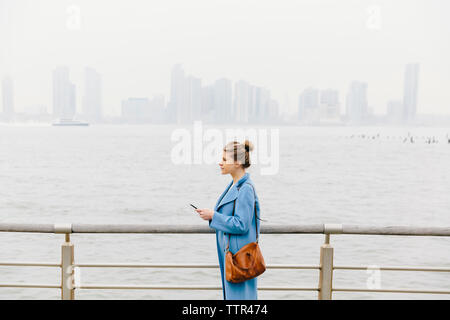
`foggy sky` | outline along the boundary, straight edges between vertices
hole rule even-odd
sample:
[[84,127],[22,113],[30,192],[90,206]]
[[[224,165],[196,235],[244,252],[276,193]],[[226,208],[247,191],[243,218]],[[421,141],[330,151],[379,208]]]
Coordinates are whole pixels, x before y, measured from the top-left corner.
[[[224,76],[235,82],[241,79],[269,89],[283,111],[296,112],[299,92],[310,86],[321,89],[334,88],[339,90],[342,113],[345,109],[345,95],[352,80],[367,81],[369,105],[378,113],[385,113],[387,100],[401,99],[403,95],[403,77],[405,63],[420,62],[418,113],[450,113],[450,20],[447,16],[450,8],[449,0],[389,0],[385,1],[347,0],[268,1],[264,0],[176,0],[79,1],[49,0],[0,0],[0,78],[10,73],[14,79],[16,108],[20,111],[30,105],[43,104],[51,111],[51,72],[57,65],[67,65],[71,71],[71,79],[77,86],[77,109],[81,110],[84,66],[94,67],[103,77],[103,98],[105,114],[119,114],[121,100],[131,97],[150,97],[163,93],[167,101],[169,97],[171,67],[180,62],[187,73],[202,78],[204,86]],[[79,29],[72,19],[78,7],[80,11]],[[377,7],[380,13],[379,20],[376,14]]]

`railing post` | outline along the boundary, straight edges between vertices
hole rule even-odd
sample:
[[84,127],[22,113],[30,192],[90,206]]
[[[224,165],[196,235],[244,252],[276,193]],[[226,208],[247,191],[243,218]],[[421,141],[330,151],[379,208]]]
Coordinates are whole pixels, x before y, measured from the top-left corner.
[[326,234],[326,239],[325,243],[321,246],[320,251],[320,269],[319,284],[318,289],[319,287],[318,300],[332,300],[332,287],[333,265],[333,247],[329,243],[329,234]]
[[74,244],[70,242],[70,235],[72,227],[70,223],[69,225],[55,225],[55,233],[65,233],[65,241],[62,245],[61,256],[61,300],[75,300],[75,291],[73,283],[74,281],[74,270],[73,266],[74,262]]
[[330,243],[330,233],[342,233],[343,228],[341,224],[324,224],[325,241],[320,250],[320,268],[318,299],[321,300],[331,300],[332,298],[333,267],[333,260],[334,250]]

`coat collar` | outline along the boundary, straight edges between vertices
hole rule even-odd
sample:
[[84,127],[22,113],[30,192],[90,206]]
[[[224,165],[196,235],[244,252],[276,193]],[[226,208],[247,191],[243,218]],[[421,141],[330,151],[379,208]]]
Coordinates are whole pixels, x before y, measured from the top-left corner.
[[237,198],[238,194],[238,192],[237,188],[242,186],[246,181],[250,181],[250,178],[249,173],[245,173],[243,177],[230,189],[231,184],[232,186],[233,180],[231,180],[224,192],[222,194],[218,201],[218,203],[216,206],[215,210],[218,210],[219,207],[227,203],[232,201]]

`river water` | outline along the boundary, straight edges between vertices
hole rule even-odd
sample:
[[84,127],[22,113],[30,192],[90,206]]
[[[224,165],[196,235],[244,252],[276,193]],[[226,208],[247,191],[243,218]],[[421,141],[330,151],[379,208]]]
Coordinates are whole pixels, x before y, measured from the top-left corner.
[[[211,208],[232,177],[221,175],[217,163],[175,164],[171,155],[176,142],[171,140],[172,134],[181,127],[170,125],[103,125],[84,127],[53,127],[46,125],[4,125],[0,126],[0,222],[65,223],[205,224],[187,204],[192,203],[205,208]],[[279,129],[279,153],[272,157],[280,162],[273,174],[263,174],[265,165],[261,160],[248,170],[255,185],[261,205],[261,214],[266,224],[300,224],[333,223],[372,225],[450,226],[450,144],[445,140],[450,128],[336,127],[266,127],[268,133]],[[218,263],[214,234],[147,235],[73,234],[70,238],[75,245],[75,261],[79,263]],[[450,267],[450,239],[434,237],[335,235],[330,238],[335,254],[334,265],[391,266],[435,266]],[[105,284],[220,285],[220,269],[148,269],[84,268],[79,271],[81,284]],[[335,270],[333,286],[341,288],[375,288],[450,289],[450,273],[349,271]],[[262,234],[260,244],[267,264],[318,264],[323,235],[278,235]],[[34,261],[59,262],[63,235],[43,234],[0,233],[0,261]],[[172,291],[152,290],[81,290],[76,291],[77,299],[223,299],[221,290]],[[60,276],[59,268],[9,267],[0,267],[0,283],[37,283],[58,284]],[[268,269],[258,280],[258,286],[287,286],[316,287],[318,280],[318,271]],[[449,299],[448,295],[334,292],[333,299]],[[0,299],[59,299],[59,289],[38,289],[0,288]],[[271,291],[259,290],[258,299],[317,299],[317,292]],[[193,126],[185,125],[186,132],[193,135]],[[426,143],[428,137],[436,137],[437,143]],[[403,140],[409,135],[413,137],[414,143]],[[257,159],[259,145],[255,143]]]

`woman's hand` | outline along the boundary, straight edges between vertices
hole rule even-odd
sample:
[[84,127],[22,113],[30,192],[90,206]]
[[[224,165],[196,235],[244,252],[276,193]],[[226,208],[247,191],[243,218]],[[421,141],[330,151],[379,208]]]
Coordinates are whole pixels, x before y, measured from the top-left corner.
[[205,220],[212,220],[212,219],[214,215],[214,210],[208,209],[196,209],[196,210],[199,214],[200,217]]

